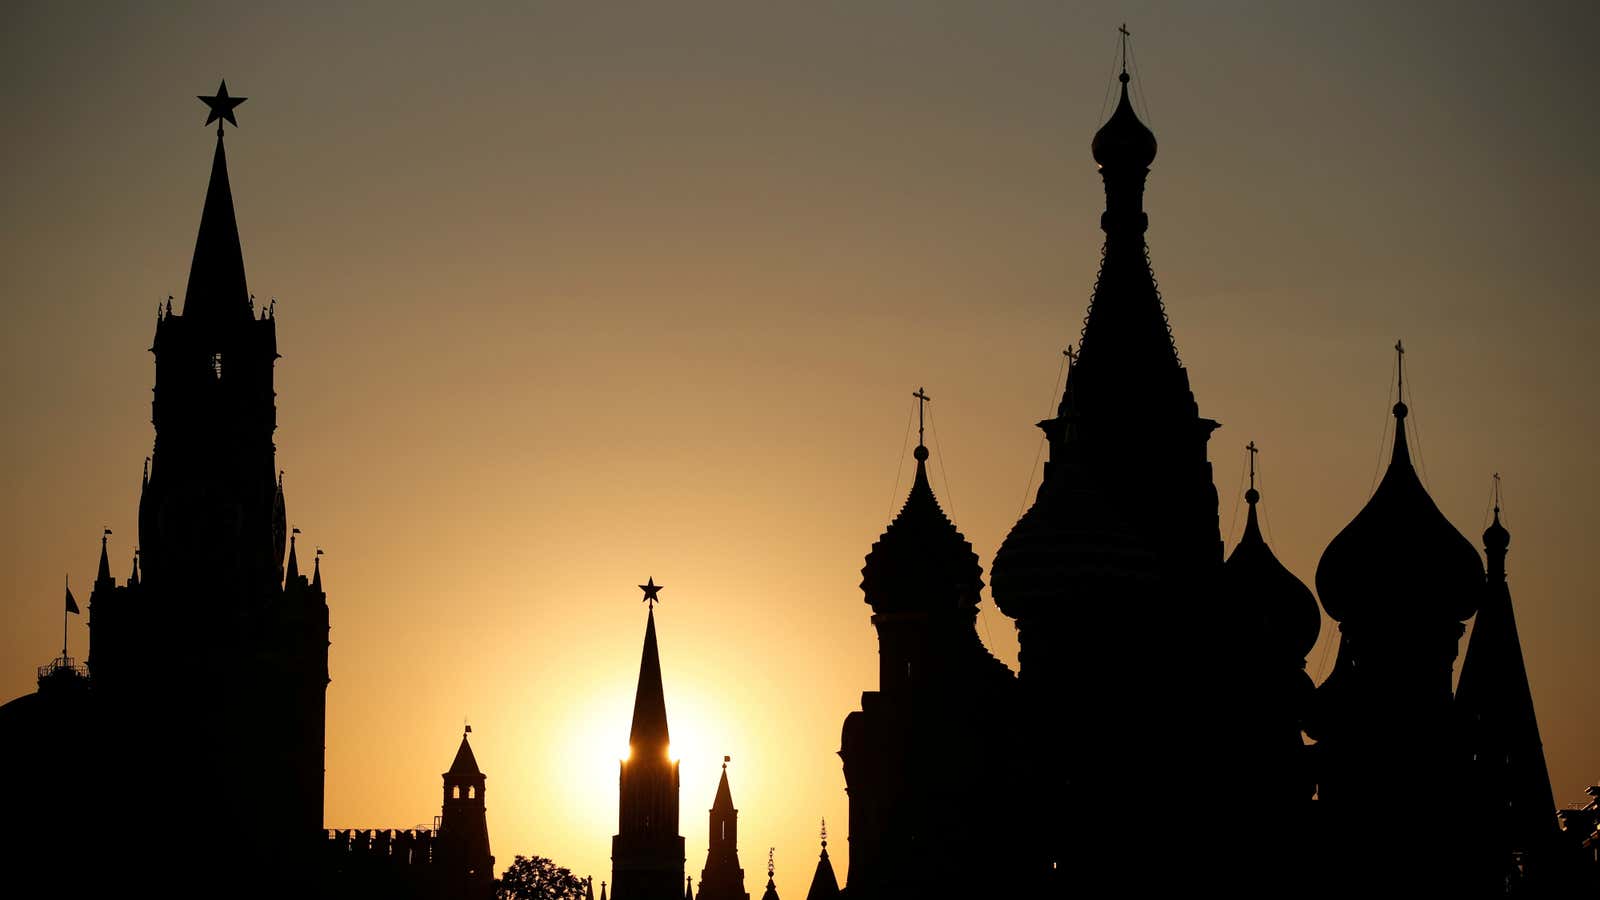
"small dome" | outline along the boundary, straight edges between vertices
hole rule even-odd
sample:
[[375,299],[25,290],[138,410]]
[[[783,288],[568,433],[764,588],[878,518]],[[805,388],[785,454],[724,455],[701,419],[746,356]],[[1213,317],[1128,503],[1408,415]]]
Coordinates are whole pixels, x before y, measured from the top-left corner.
[[1091,147],[1093,158],[1100,167],[1147,169],[1156,157],[1157,143],[1152,131],[1138,118],[1131,105],[1128,89],[1129,76],[1125,71],[1119,76],[1122,84],[1120,101],[1112,115],[1094,136]]
[[940,507],[926,475],[927,450],[919,444],[915,455],[917,466],[913,484],[903,508],[866,556],[861,586],[867,602],[878,612],[896,612],[945,607],[953,602],[975,610],[982,587],[982,568],[972,547]]
[[1265,642],[1260,649],[1265,653],[1303,661],[1316,642],[1321,626],[1321,618],[1316,600],[1308,587],[1279,561],[1264,540],[1259,527],[1256,510],[1259,493],[1252,487],[1247,494],[1249,509],[1246,527],[1240,541],[1224,565],[1225,602],[1233,604],[1249,628],[1261,630],[1249,636]]
[[1503,553],[1509,549],[1510,537],[1508,530],[1501,523],[1499,519],[1499,509],[1497,505],[1494,511],[1493,521],[1483,534],[1483,541],[1485,549],[1489,551]]
[[1441,513],[1421,483],[1411,463],[1404,433],[1405,406],[1397,403],[1394,453],[1387,471],[1370,501],[1327,546],[1317,568],[1316,583],[1325,610],[1337,621],[1378,617],[1395,619],[1464,621],[1476,611],[1485,580],[1484,565],[1475,548]]

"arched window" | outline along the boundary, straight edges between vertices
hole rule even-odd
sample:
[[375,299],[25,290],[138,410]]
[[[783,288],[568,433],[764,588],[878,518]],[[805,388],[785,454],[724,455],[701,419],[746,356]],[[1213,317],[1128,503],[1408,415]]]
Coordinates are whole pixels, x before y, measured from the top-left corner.
[[461,787],[458,785],[452,787],[452,797],[455,799],[461,799]]
[[467,790],[467,799],[474,799],[476,795],[476,791],[475,786],[469,786]]

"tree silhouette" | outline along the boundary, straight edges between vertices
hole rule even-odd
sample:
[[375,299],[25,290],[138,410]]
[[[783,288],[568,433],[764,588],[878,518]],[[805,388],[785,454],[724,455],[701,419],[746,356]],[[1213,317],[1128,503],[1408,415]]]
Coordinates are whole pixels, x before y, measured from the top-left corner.
[[495,897],[499,900],[585,900],[585,882],[566,868],[558,866],[546,857],[517,855],[496,883]]

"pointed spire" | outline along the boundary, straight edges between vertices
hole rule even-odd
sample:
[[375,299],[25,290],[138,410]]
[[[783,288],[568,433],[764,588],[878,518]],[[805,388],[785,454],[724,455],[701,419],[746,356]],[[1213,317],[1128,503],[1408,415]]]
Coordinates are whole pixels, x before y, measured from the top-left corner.
[[1397,380],[1396,402],[1393,408],[1393,415],[1396,421],[1394,443],[1391,459],[1391,467],[1398,465],[1412,466],[1405,431],[1405,420],[1409,411],[1407,405],[1403,402],[1404,392],[1404,353],[1403,341],[1397,340],[1394,348],[1396,352]]
[[320,572],[320,559],[323,554],[323,550],[318,546],[314,558],[314,571],[311,583],[311,589],[316,592],[321,592],[323,588]]
[[463,735],[458,750],[445,777],[475,777],[483,774],[479,768],[469,742],[469,737],[471,730],[470,725],[464,727]]
[[827,851],[827,840],[826,823],[824,818],[821,828],[821,849],[817,866],[805,900],[831,900],[840,896],[840,888]]
[[139,552],[136,547],[133,552],[131,573],[127,583],[130,586],[138,586],[140,582],[139,561]]
[[600,897],[600,900],[607,900],[607,882],[602,881],[602,889]]
[[694,900],[692,888],[692,881],[690,877],[686,875],[686,880],[684,900]]
[[103,529],[102,542],[95,585],[96,589],[104,585],[108,586],[112,584],[108,554],[108,537],[112,534],[112,530],[108,527]]
[[585,879],[585,900],[594,900],[595,896],[593,890],[592,876]]
[[728,812],[734,810],[727,774],[727,767],[731,757],[725,755],[721,776],[714,800],[712,812]]
[[227,98],[225,82],[217,97],[202,98],[212,109],[212,117],[206,122],[217,121],[219,130],[210,178],[199,227],[184,304],[183,315],[200,321],[216,323],[250,320],[249,298],[241,247],[230,184],[220,120],[235,121],[232,110],[243,98]]
[[286,588],[294,582],[300,575],[296,549],[296,537],[302,532],[296,527],[291,530],[289,550],[286,572]]
[[647,611],[647,626],[643,646],[629,744],[636,757],[651,753],[667,754],[670,742],[653,609]]

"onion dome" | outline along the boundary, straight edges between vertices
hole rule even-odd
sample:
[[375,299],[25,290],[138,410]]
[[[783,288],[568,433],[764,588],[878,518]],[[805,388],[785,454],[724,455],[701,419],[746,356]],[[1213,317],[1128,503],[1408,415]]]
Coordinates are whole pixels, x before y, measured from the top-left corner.
[[912,488],[900,512],[866,556],[861,586],[867,603],[877,612],[900,612],[949,607],[951,601],[975,609],[982,586],[982,568],[972,547],[941,508],[926,475],[927,448],[919,443],[914,452],[917,465]]
[[1224,565],[1226,596],[1234,603],[1251,626],[1259,628],[1263,647],[1269,653],[1280,649],[1286,657],[1303,660],[1313,647],[1320,631],[1321,618],[1316,601],[1309,588],[1279,561],[1264,540],[1258,523],[1257,506],[1261,496],[1254,486],[1254,446],[1250,445],[1252,457],[1251,485],[1245,496],[1249,508],[1245,529],[1238,544]]
[[1410,459],[1403,423],[1408,411],[1403,401],[1393,407],[1396,421],[1393,455],[1385,475],[1367,504],[1329,544],[1319,562],[1316,577],[1317,590],[1329,615],[1340,622],[1377,616],[1412,621],[1440,617],[1461,623],[1477,611],[1486,573],[1477,551],[1436,506],[1419,479]]
[[1146,169],[1151,165],[1157,153],[1157,143],[1152,131],[1138,118],[1131,105],[1128,88],[1129,76],[1125,69],[1120,75],[1121,87],[1120,100],[1112,115],[1097,132],[1092,140],[1091,149],[1094,160],[1102,168]]
[[1509,532],[1501,523],[1499,517],[1499,507],[1495,506],[1492,524],[1483,532],[1483,539],[1485,550],[1491,553],[1505,554],[1509,548],[1510,538]]

